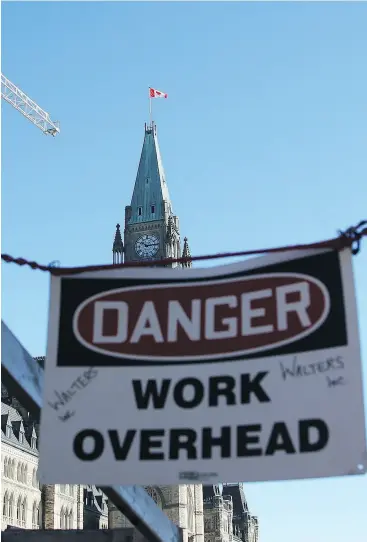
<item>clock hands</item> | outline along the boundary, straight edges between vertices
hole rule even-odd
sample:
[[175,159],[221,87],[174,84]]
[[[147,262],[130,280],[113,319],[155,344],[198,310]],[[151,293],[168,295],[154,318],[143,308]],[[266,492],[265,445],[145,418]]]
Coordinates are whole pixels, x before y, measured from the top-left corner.
[[135,248],[136,252],[142,257],[152,257],[157,251],[159,247],[159,239],[152,235],[144,235],[139,238],[136,243]]

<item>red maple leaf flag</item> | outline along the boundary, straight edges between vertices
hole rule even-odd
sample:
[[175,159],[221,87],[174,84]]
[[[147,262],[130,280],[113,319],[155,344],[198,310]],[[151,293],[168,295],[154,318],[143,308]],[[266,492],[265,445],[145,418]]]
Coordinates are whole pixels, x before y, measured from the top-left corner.
[[149,94],[150,98],[167,98],[168,96],[168,94],[152,88],[150,86],[149,88]]

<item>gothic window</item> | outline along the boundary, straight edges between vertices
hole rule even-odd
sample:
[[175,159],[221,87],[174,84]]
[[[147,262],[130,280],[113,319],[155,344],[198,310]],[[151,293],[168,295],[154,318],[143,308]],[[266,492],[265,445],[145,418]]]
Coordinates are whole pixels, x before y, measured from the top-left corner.
[[65,494],[66,494],[66,485],[62,484],[60,486],[60,493]]
[[28,470],[28,468],[26,464],[24,467],[23,479],[23,483],[27,484]]
[[3,498],[3,518],[7,518],[8,514],[9,499],[8,492],[6,491]]
[[154,214],[155,212],[155,205],[151,205],[151,213]]
[[21,505],[21,525],[24,527],[26,524],[26,519],[27,503],[26,498],[24,498]]
[[21,482],[22,480],[22,475],[21,471],[22,467],[21,463],[18,463],[17,470],[17,481]]
[[73,515],[72,517],[72,513],[70,510],[69,512],[67,508],[62,507],[60,514],[60,528],[63,529],[71,529],[72,527],[72,521]]
[[195,514],[194,501],[191,487],[189,485],[187,488],[187,511],[188,523],[187,528],[188,526],[188,531],[192,533],[193,535],[195,532],[195,519],[194,512]]
[[69,485],[69,492],[70,496],[72,496],[73,498],[74,494],[74,489],[73,485]]
[[14,478],[15,462],[16,461],[12,461],[11,458],[8,458],[6,472],[7,474],[5,475],[9,478]]
[[145,486],[145,490],[148,494],[161,509],[163,508],[162,500],[161,497],[156,489],[150,486],[146,487]]
[[211,530],[211,520],[207,518],[205,518],[204,521],[204,531],[206,532],[210,532]]
[[11,523],[12,523],[13,519],[13,515],[14,501],[14,496],[15,495],[11,494],[9,499],[8,516]]
[[35,502],[33,503],[32,512],[32,529],[36,529],[38,526],[38,510],[37,503]]
[[142,214],[142,207],[138,207],[138,215],[141,216]]
[[16,517],[17,523],[18,524],[20,524],[21,520],[21,513],[22,503],[21,496],[19,496],[17,503]]
[[65,516],[64,507],[62,507],[60,513],[60,529],[65,529]]
[[37,439],[36,437],[32,437],[31,440],[31,445],[32,449],[36,449],[37,445]]
[[24,443],[24,433],[25,432],[21,431],[19,433],[19,443],[22,444]]
[[14,458],[12,461],[11,472],[11,478],[14,479],[15,479],[16,466],[16,462]]
[[4,462],[4,477],[8,478],[8,459],[9,458],[5,457]]

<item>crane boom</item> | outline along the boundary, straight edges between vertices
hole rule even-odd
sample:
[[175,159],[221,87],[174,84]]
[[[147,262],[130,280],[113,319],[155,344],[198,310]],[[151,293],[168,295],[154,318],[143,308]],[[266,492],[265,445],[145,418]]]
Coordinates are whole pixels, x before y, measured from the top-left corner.
[[1,94],[2,98],[12,105],[17,110],[22,114],[36,126],[45,134],[54,136],[58,133],[60,133],[59,123],[56,121],[52,121],[48,113],[42,109],[22,91],[2,74],[1,75]]

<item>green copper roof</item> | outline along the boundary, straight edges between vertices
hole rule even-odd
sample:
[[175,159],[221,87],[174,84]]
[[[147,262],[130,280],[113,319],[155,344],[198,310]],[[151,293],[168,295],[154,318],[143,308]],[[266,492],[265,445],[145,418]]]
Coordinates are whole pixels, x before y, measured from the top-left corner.
[[165,215],[165,208],[168,215],[172,215],[172,207],[166,182],[157,138],[156,127],[154,123],[150,126],[145,126],[145,136],[139,165],[133,193],[131,203],[131,216],[129,224],[158,220],[163,219]]

